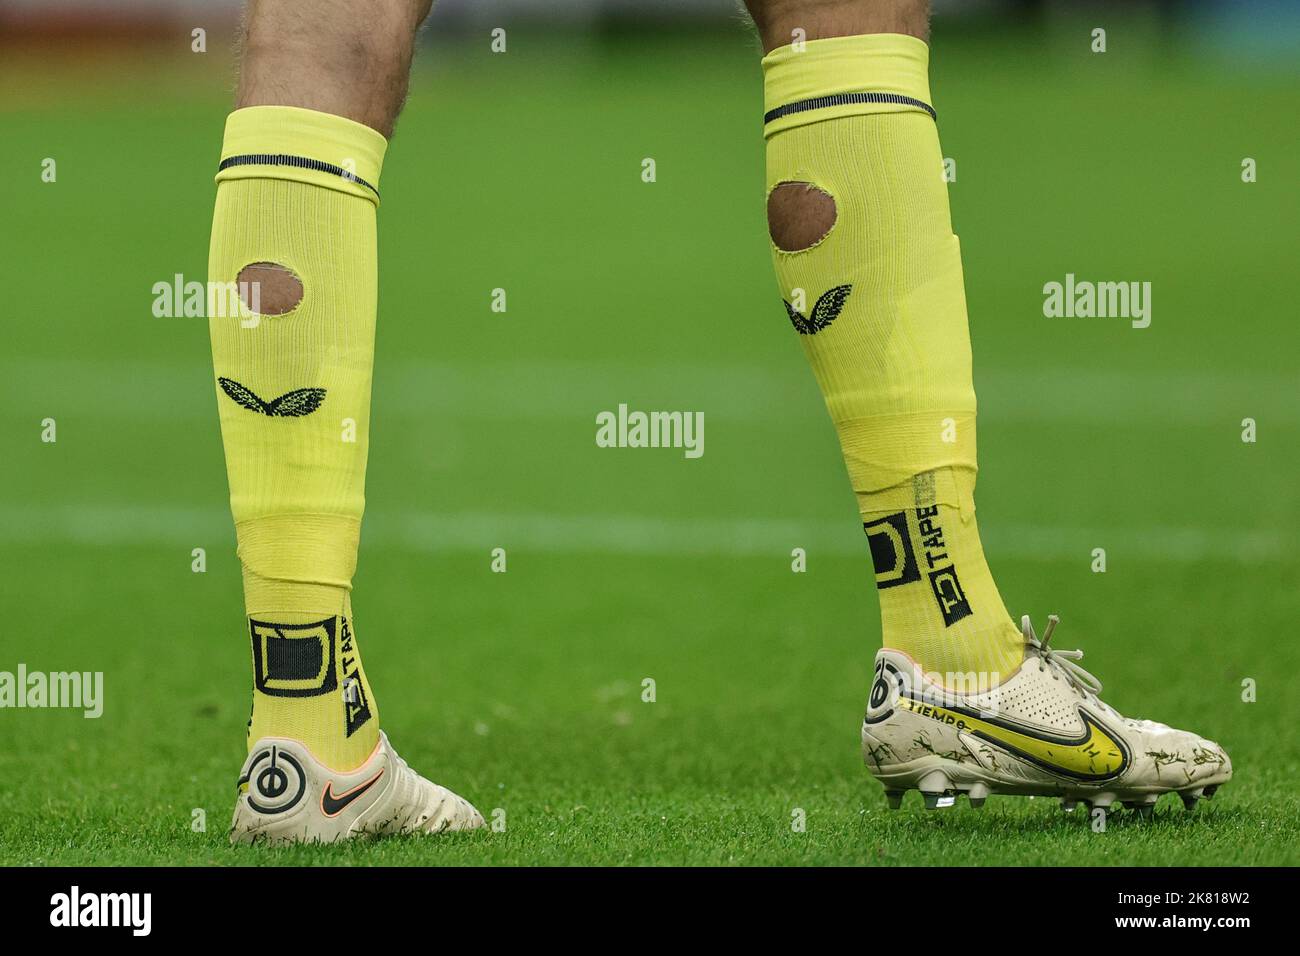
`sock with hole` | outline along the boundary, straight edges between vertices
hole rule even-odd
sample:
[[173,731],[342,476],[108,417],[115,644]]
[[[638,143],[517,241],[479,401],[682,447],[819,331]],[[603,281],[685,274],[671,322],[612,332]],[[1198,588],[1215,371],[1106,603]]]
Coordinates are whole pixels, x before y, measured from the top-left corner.
[[[341,117],[299,108],[263,106],[238,110],[229,117],[222,150],[209,259],[210,289],[236,289],[246,267],[269,264],[292,273],[301,284],[300,301],[281,314],[266,314],[247,307],[221,308],[222,297],[210,293],[209,310],[215,385],[243,578],[254,673],[253,705],[248,730],[249,745],[268,735],[300,740],[324,763],[342,771],[361,765],[378,743],[378,713],[357,649],[349,601],[363,507],[377,296],[376,214],[379,174],[387,141],[376,131]],[[257,307],[264,294],[245,286],[241,301]]]
[[1011,673],[1022,660],[1022,638],[1005,609],[979,544],[973,497],[976,471],[975,401],[959,245],[952,228],[928,78],[928,47],[911,36],[880,34],[808,41],[802,51],[788,45],[764,57],[768,200],[782,184],[798,184],[793,206],[834,203],[833,225],[790,252],[773,242],[775,268],[789,318],[801,339],[835,425],[858,502],[876,575],[885,645],[907,652],[927,670],[945,676],[977,672],[993,682]]

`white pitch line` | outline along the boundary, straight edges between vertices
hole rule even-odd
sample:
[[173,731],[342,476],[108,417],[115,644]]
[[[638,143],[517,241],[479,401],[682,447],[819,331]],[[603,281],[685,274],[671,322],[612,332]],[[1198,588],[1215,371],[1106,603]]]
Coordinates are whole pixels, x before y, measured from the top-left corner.
[[[555,359],[447,362],[402,359],[380,363],[375,372],[376,420],[409,418],[484,421],[572,421],[575,428],[594,431],[594,414],[628,400],[636,407],[700,410],[720,421],[786,426],[826,422],[814,379],[800,356],[791,352],[789,361],[773,365],[599,362]],[[1236,370],[1163,370],[1132,372],[1082,367],[1015,369],[980,366],[975,373],[982,422],[999,426],[1020,423],[1049,423],[1127,427],[1215,425],[1233,431],[1244,416],[1274,424],[1300,421],[1300,405],[1294,401],[1297,377]],[[111,362],[92,359],[7,356],[0,360],[0,399],[12,409],[22,396],[41,395],[40,404],[68,414],[136,421],[214,421],[217,398],[210,364],[139,359]],[[168,401],[142,400],[164,394]]]
[[[497,547],[524,553],[682,557],[689,556],[770,557],[787,560],[793,547],[803,547],[810,555],[868,557],[865,542],[851,514],[841,521],[764,518],[696,518],[627,514],[593,515],[401,512],[372,507],[362,533],[362,548],[431,554],[488,552]],[[1111,565],[1139,559],[1184,564],[1213,560],[1257,564],[1300,556],[1295,544],[1273,531],[1185,527],[1099,528],[1025,525],[982,529],[992,563],[1002,557],[1034,561],[1076,561],[1087,567],[1093,548],[1105,548]],[[54,548],[61,544],[104,546],[150,545],[233,549],[235,535],[225,510],[134,506],[62,506],[50,508],[0,508],[0,546]]]

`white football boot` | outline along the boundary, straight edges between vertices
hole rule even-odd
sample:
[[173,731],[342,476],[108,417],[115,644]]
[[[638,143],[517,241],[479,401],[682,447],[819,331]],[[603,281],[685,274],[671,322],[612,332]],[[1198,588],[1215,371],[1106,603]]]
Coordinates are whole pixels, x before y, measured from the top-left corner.
[[1040,642],[1027,615],[1021,620],[1027,656],[1015,673],[992,689],[968,687],[954,691],[928,680],[910,656],[887,648],[877,653],[874,680],[862,729],[863,755],[868,770],[883,784],[890,808],[898,809],[906,790],[919,789],[928,809],[951,806],[959,793],[967,794],[972,806],[981,806],[989,793],[1060,797],[1068,811],[1081,801],[1100,808],[1120,802],[1147,815],[1162,793],[1177,792],[1190,810],[1200,797],[1210,798],[1232,775],[1231,761],[1219,744],[1153,721],[1127,718],[1099,699],[1102,684],[1078,664],[1083,652],[1052,650],[1047,645],[1058,619],[1054,614]]
[[238,782],[239,792],[230,830],[231,843],[287,843],[305,841],[333,842],[354,837],[467,830],[482,826],[485,820],[469,802],[412,771],[382,733],[373,754],[360,767],[345,773],[334,772],[316,760],[302,743],[288,739],[268,737],[259,740],[248,755]]

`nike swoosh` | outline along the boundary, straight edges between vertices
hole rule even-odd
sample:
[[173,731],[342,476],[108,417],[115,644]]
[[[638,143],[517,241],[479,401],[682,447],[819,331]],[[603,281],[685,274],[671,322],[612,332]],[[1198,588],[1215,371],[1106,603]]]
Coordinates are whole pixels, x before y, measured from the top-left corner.
[[376,775],[369,780],[337,796],[332,791],[332,781],[328,781],[322,793],[321,800],[321,809],[325,816],[330,817],[336,816],[340,813],[350,804],[369,789],[382,777],[385,770],[381,769]]
[[990,717],[982,717],[963,708],[947,708],[905,696],[899,698],[899,706],[911,712],[943,721],[956,729],[992,743],[1044,769],[1079,780],[1100,781],[1118,777],[1129,766],[1129,754],[1124,742],[1101,725],[1082,708],[1077,711],[1083,724],[1083,733],[1076,737],[1054,735]]

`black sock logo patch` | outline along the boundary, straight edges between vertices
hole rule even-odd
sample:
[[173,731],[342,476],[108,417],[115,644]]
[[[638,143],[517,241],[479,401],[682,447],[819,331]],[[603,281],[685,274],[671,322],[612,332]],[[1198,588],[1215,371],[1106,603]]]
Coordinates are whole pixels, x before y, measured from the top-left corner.
[[331,617],[318,622],[306,624],[276,624],[249,619],[254,665],[255,688],[263,694],[276,697],[314,697],[335,691],[338,685],[335,663],[335,618]]
[[929,581],[945,623],[945,627],[949,627],[958,621],[970,615],[972,611],[962,589],[953,566],[950,565],[928,573]]
[[345,712],[345,735],[349,737],[372,717],[359,669],[359,661],[349,623],[346,618],[340,618],[340,659],[341,669],[344,675],[343,688],[343,697]]
[[920,580],[920,573],[909,533],[906,513],[899,512],[862,524],[867,536],[878,589],[883,589],[903,585]]
[[812,335],[828,327],[840,313],[852,289],[850,283],[831,288],[820,296],[816,302],[809,317],[806,317],[792,306],[790,302],[783,300],[792,325],[799,334]]
[[302,417],[310,414],[320,407],[326,395],[326,388],[301,388],[290,391],[268,402],[262,399],[246,386],[226,377],[219,377],[218,382],[224,393],[237,404],[252,411],[272,417]]
[[958,579],[953,563],[947,552],[942,529],[938,520],[940,509],[938,505],[916,508],[916,513],[921,546],[924,550],[930,585],[946,628],[973,613]]
[[926,574],[945,627],[949,627],[973,613],[946,547],[942,529],[938,523],[939,505],[915,508],[917,536],[914,543],[907,512],[896,512],[862,524],[867,536],[878,589],[885,589],[920,581],[922,576],[918,555],[923,556]]

